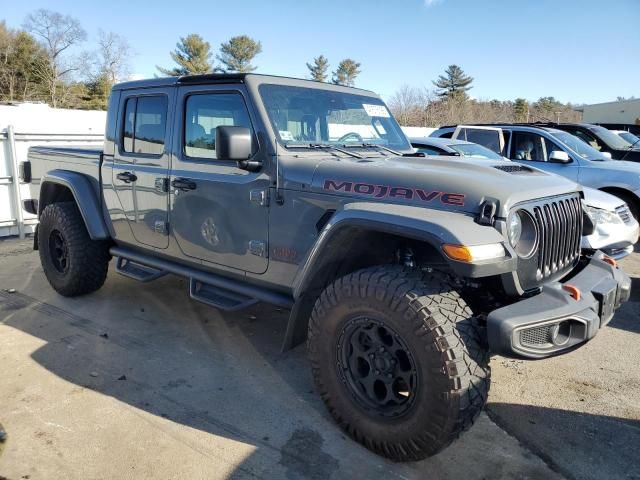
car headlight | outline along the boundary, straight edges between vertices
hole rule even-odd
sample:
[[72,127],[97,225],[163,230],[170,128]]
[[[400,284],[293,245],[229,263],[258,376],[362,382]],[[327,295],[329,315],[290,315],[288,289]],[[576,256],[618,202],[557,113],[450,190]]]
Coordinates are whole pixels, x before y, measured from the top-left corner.
[[591,219],[595,226],[602,224],[623,224],[623,222],[619,215],[615,212],[607,210],[601,209],[586,205],[584,205],[585,210],[587,214]]
[[532,216],[524,210],[517,210],[511,214],[508,220],[507,230],[509,242],[516,252],[519,257],[526,258],[530,257],[534,252],[537,247],[538,239],[538,234],[536,225]]

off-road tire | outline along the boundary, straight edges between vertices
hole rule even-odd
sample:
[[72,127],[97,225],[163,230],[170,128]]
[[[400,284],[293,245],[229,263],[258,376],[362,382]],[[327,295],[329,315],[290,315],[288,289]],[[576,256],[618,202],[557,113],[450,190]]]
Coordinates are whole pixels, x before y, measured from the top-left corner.
[[[340,278],[326,288],[317,300],[310,319],[307,344],[315,385],[331,414],[348,435],[374,452],[395,461],[416,461],[435,454],[443,449],[473,424],[486,402],[490,384],[489,354],[486,345],[484,329],[460,295],[452,278],[442,273],[427,273],[398,266],[378,266],[357,271]],[[339,361],[338,346],[343,330],[350,320],[362,316],[369,317],[390,327],[403,341],[416,361],[418,389],[410,409],[397,418],[385,417],[362,407],[339,372],[345,368]]]
[[[63,296],[72,297],[90,293],[99,289],[104,283],[107,275],[110,258],[107,242],[91,240],[77,206],[73,201],[49,204],[42,212],[38,229],[38,246],[41,263],[45,274],[52,287]],[[62,240],[66,248],[67,259],[64,264],[65,268],[61,268],[51,245],[54,236]]]

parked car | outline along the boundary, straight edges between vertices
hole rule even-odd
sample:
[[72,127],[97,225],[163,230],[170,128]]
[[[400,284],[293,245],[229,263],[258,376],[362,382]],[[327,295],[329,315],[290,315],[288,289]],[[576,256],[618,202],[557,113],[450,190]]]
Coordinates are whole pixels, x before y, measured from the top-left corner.
[[442,127],[430,135],[437,138],[443,137],[476,142],[512,160],[564,176],[583,185],[607,192],[618,197],[628,205],[637,222],[640,217],[640,163],[612,160],[572,134],[558,129],[536,125],[506,124],[489,125],[466,125]]
[[534,125],[550,127],[570,133],[576,136],[590,145],[598,151],[609,153],[614,160],[622,160],[636,162],[640,162],[640,144],[633,145],[604,127],[597,125],[578,123],[550,123],[546,124],[534,124]]
[[640,138],[640,125],[634,124],[609,123],[595,122],[594,125],[599,125],[605,128],[612,130],[622,130],[630,132],[634,134]]
[[639,137],[632,133],[628,131],[624,130],[611,130],[611,131],[619,136],[629,143],[633,146],[635,146],[640,145],[640,137]]
[[313,81],[252,74],[212,74],[129,82],[114,86],[109,102],[103,150],[32,147],[28,154],[31,196],[24,207],[40,217],[35,244],[49,285],[65,297],[90,293],[102,287],[113,255],[117,272],[145,282],[170,273],[188,278],[190,297],[223,310],[237,310],[262,301],[291,309],[284,349],[306,342],[316,389],[345,433],[377,453],[396,460],[417,460],[442,450],[474,423],[488,399],[490,352],[521,358],[542,358],[569,352],[595,337],[630,295],[631,281],[614,260],[600,252],[583,256],[580,246],[584,221],[579,184],[539,171],[526,176],[513,171],[514,163],[467,158],[456,162],[418,158],[383,101],[370,91]]
[[[620,198],[592,188],[584,187],[584,206],[595,227],[591,233],[582,237],[582,248],[588,250],[600,250],[618,260],[624,258],[632,252],[639,236],[639,224],[632,215],[627,205]],[[468,156],[490,160],[504,160],[505,158],[484,146],[456,139],[423,137],[410,139],[412,145],[418,152],[426,155],[447,156],[452,158]]]

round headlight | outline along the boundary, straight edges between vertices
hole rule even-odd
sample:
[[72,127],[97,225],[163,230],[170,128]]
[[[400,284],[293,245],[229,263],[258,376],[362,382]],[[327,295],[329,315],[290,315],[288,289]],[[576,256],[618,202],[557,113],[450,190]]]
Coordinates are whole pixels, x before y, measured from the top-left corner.
[[518,210],[511,215],[508,224],[508,230],[509,240],[519,257],[524,258],[528,258],[533,254],[537,247],[538,237],[536,224],[532,216],[524,210]]
[[508,235],[509,241],[512,247],[516,247],[520,239],[522,232],[522,223],[519,212],[514,212],[511,216],[508,223]]

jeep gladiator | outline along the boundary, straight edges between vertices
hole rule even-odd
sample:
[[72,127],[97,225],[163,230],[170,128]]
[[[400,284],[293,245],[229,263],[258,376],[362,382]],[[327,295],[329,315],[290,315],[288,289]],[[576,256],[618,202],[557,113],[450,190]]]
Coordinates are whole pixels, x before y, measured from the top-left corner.
[[473,423],[486,403],[490,382],[489,354],[535,359],[566,353],[592,339],[630,294],[630,279],[614,261],[600,252],[584,257],[579,248],[586,223],[579,186],[565,178],[509,162],[425,157],[415,153],[382,100],[369,91],[304,80],[251,74],[213,74],[129,82],[116,85],[110,95],[104,149],[32,147],[23,170],[30,175],[32,197],[24,202],[25,209],[40,216],[33,247],[38,249],[45,275],[54,289],[64,296],[87,294],[103,286],[112,257],[118,273],[145,282],[169,273],[188,278],[190,297],[226,311],[237,310],[260,301],[291,309],[283,349],[306,342],[316,388],[339,425],[354,439],[378,454],[400,461],[420,459],[441,451]]

